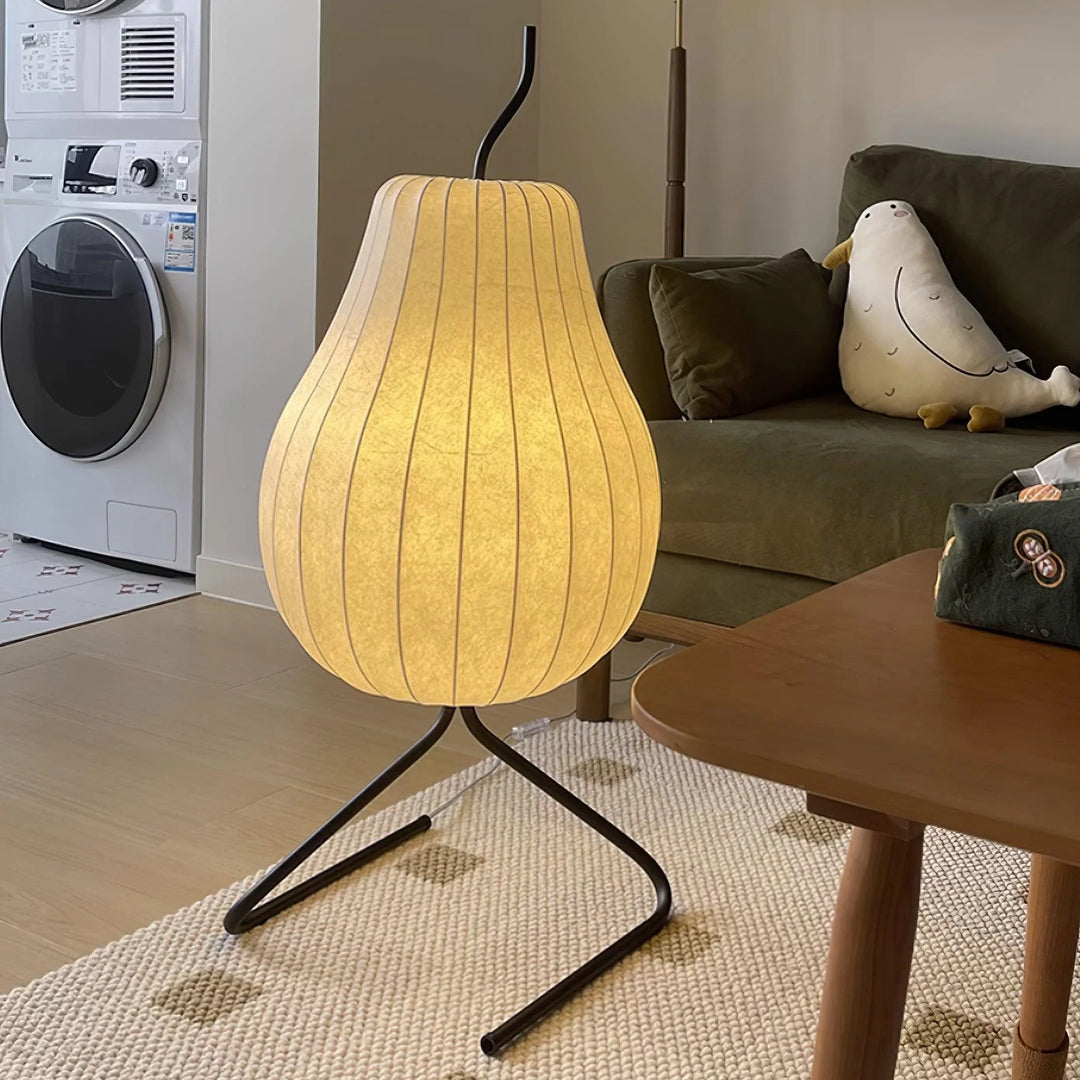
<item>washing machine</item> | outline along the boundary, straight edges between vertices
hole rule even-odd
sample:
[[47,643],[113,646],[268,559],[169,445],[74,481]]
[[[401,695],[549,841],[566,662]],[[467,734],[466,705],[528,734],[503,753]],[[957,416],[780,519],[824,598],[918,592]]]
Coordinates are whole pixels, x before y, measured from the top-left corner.
[[75,131],[119,138],[198,137],[205,86],[205,0],[5,0],[5,108],[9,138],[63,138]]
[[201,144],[198,140],[10,140],[4,202],[3,271],[5,286],[0,314],[0,520],[18,534],[83,551],[193,573],[198,536],[201,459],[202,317]]

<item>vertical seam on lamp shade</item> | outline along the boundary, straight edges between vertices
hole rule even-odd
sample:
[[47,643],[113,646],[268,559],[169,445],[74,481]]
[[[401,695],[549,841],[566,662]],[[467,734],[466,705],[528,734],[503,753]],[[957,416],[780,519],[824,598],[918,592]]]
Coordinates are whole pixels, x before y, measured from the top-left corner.
[[[537,184],[533,184],[547,203],[552,222],[552,248],[568,345],[573,359],[580,389],[587,407],[601,455],[607,487],[610,521],[610,545],[607,589],[603,606],[596,630],[588,651],[590,655],[597,644],[606,621],[611,599],[614,578],[615,538],[616,525],[614,492],[607,454],[591,400],[585,387],[581,372],[581,366],[572,336],[554,227],[554,207],[544,188]],[[568,207],[563,200],[563,207],[565,211],[573,249],[572,222]],[[587,313],[583,312],[587,325]]]
[[573,496],[569,463],[564,433],[552,374],[538,286],[532,212],[528,198],[519,182],[514,181],[515,185],[522,193],[529,228],[530,250],[538,319],[553,408],[558,429],[566,478],[568,519],[568,557],[567,580],[564,596],[562,621],[550,662],[543,674],[526,697],[533,696],[549,674],[559,651],[565,630],[574,563],[574,529]]
[[365,432],[379,392],[396,333],[410,277],[422,205],[427,191],[435,179],[428,177],[425,181],[417,198],[412,236],[410,240],[410,257],[400,295],[393,325],[376,382],[355,445],[342,520],[342,571],[341,578],[343,615],[346,639],[352,656],[361,675],[378,694],[386,696],[366,673],[356,651],[352,638],[348,607],[347,575],[348,565],[346,556],[349,514],[356,470]]
[[[614,407],[621,423],[631,459],[634,464],[634,473],[639,505],[639,519],[637,563],[634,588],[627,602],[623,621],[626,622],[628,616],[632,617],[631,612],[634,597],[638,592],[641,573],[642,556],[645,549],[645,524],[644,501],[642,490],[642,481],[638,458],[630,432],[626,417],[612,388],[611,382],[604,364],[601,359],[600,367]],[[591,282],[586,273],[586,280],[582,281],[581,267],[578,261],[578,253],[575,246],[574,259],[580,286],[591,289]],[[601,356],[600,349],[596,347],[596,338],[590,313],[586,310],[586,321],[597,356]],[[560,195],[569,212],[569,205],[565,194],[560,191]]]
[[[276,522],[282,472],[304,413],[310,404],[322,380],[334,359],[351,317],[355,310],[362,290],[358,287],[347,317],[343,320],[337,338],[332,347],[328,349],[326,359],[319,374],[313,380],[306,400],[298,411],[281,457],[275,484],[270,514],[271,528]],[[358,285],[362,282],[370,264],[373,252],[376,246],[374,233],[371,242],[367,250],[363,268],[358,279]],[[276,545],[271,542],[268,562],[272,562],[272,571],[268,576],[277,579],[277,558]],[[406,185],[402,184],[394,193],[392,205],[396,205],[401,189]],[[300,546],[298,537],[298,563],[299,559]],[[302,516],[302,502],[299,516]],[[303,580],[300,573],[297,580]]]
[[510,300],[508,215],[505,183],[499,182],[504,218],[504,313],[507,374],[515,479],[515,546],[511,612],[510,624],[507,639],[507,650],[502,673],[497,687],[489,702],[498,699],[504,686],[509,669],[517,620],[521,549],[520,536],[521,515],[520,482],[520,457],[518,449],[516,415],[513,380],[510,327]]
[[466,413],[458,553],[457,583],[455,609],[454,642],[452,688],[452,704],[458,703],[458,670],[460,635],[460,623],[463,577],[463,566],[468,488],[472,409],[476,360],[477,297],[478,287],[480,230],[479,225],[479,196],[481,181],[477,180],[475,184],[474,225],[474,259],[472,337],[470,365]]
[[411,697],[415,696],[407,673],[400,614],[401,586],[405,520],[408,497],[408,488],[423,403],[430,373],[437,331],[439,313],[441,309],[446,266],[447,232],[447,208],[452,184],[447,184],[444,200],[442,251],[438,292],[425,371],[414,417],[413,429],[411,434],[402,491],[402,500],[399,520],[396,583],[397,634],[401,669],[406,688]]
[[[298,585],[301,612],[308,629],[308,635],[317,654],[317,658],[323,667],[329,668],[326,657],[315,635],[307,607],[303,568],[303,525],[306,494],[314,452],[323,431],[327,417],[350,366],[347,360],[343,367],[333,394],[328,405],[321,418],[316,432],[311,444],[311,451],[305,464],[304,475],[300,488],[299,510],[297,516],[297,551]],[[402,192],[409,184],[407,180],[396,192],[391,208],[391,230],[394,212]],[[371,302],[364,317],[365,326],[381,277],[382,267],[380,267],[379,277],[371,295]],[[344,328],[334,348],[335,355],[344,335]],[[350,313],[354,311],[359,294],[359,289]],[[317,382],[308,401],[313,397]],[[274,493],[276,506],[277,488]],[[372,250],[376,247],[373,241]]]

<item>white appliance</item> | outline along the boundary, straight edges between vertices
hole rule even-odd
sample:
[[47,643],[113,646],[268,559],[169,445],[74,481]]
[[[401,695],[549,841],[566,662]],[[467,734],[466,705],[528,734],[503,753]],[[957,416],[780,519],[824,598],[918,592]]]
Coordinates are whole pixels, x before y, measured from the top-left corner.
[[202,234],[197,209],[201,193],[201,143],[197,140],[10,140],[4,203],[3,269],[6,286],[0,311],[0,522],[18,534],[83,550],[192,573],[200,524],[202,341]]
[[99,136],[129,138],[164,137],[199,138],[204,76],[204,39],[203,0],[6,0],[5,110],[10,138],[65,138],[74,130]]

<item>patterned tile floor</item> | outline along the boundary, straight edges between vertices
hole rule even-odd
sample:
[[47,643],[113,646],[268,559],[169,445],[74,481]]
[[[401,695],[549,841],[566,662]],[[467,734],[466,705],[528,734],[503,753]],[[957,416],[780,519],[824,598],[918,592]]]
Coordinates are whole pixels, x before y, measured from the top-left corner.
[[0,645],[48,632],[193,594],[196,590],[192,576],[170,577],[125,570],[82,556],[75,556],[17,540],[10,532],[0,531]]

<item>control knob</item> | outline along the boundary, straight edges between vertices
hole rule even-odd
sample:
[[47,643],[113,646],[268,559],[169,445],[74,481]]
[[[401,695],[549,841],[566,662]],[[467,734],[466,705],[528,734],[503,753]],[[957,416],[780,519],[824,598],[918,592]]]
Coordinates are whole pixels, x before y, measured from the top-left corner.
[[138,186],[145,188],[153,187],[158,181],[160,174],[160,167],[153,159],[143,157],[135,159],[132,163],[130,169],[130,180]]

